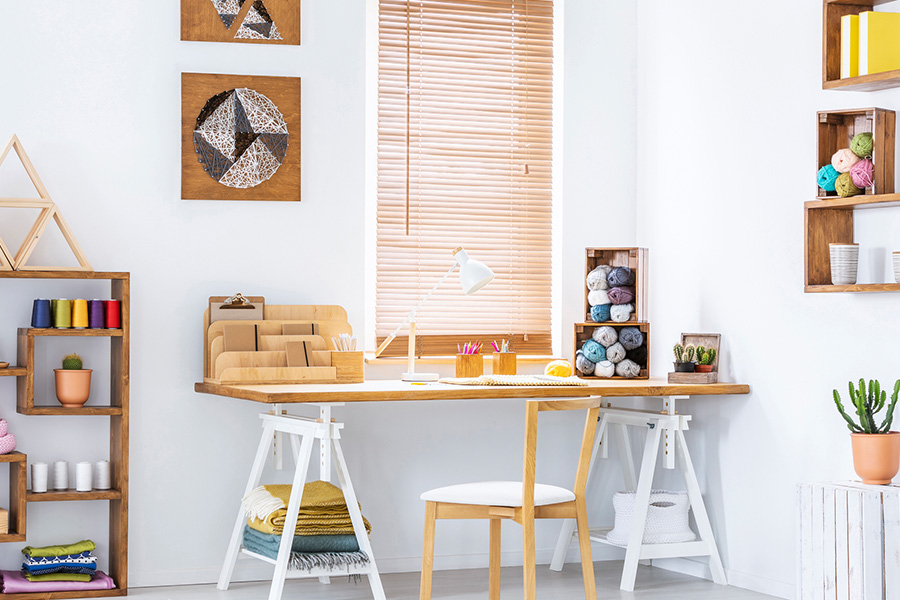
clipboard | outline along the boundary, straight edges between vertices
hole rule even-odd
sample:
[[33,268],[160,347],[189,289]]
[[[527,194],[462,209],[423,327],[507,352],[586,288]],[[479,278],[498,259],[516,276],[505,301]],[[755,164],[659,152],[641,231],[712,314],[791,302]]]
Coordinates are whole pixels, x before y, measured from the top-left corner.
[[218,296],[209,298],[209,324],[222,320],[263,320],[265,298],[260,296],[245,296],[238,293],[232,296]]

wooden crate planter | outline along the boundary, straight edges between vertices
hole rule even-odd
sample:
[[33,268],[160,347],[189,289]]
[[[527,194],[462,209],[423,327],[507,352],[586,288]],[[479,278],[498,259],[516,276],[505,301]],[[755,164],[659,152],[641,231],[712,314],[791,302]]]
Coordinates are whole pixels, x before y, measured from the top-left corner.
[[721,338],[720,334],[707,333],[703,334],[699,333],[682,333],[680,341],[682,346],[691,345],[695,347],[703,346],[708,349],[712,348],[716,350],[716,356],[712,364],[712,371],[707,373],[699,372],[684,373],[676,372],[669,372],[667,379],[668,383],[673,384],[706,384],[717,383],[719,359],[720,355]]
[[[868,132],[873,134],[874,185],[866,189],[866,195],[889,194],[894,193],[894,177],[896,116],[894,111],[878,108],[866,108],[834,111],[821,111],[817,113],[817,149],[817,169],[829,164],[835,152],[841,149],[848,148],[853,137],[860,133]],[[829,192],[817,187],[817,197],[823,199],[839,197],[836,192]]]
[[[605,326],[610,326],[618,330],[628,327],[634,327],[640,330],[644,338],[644,345],[647,350],[647,362],[642,366],[639,376],[630,379],[648,379],[650,376],[649,366],[650,362],[650,324],[647,322],[635,323],[576,323],[574,326],[574,343],[573,358],[577,352],[588,339],[591,339],[594,328]],[[576,373],[580,378],[591,379],[628,379],[617,375],[610,378],[603,378],[592,375],[583,375],[576,371]]]
[[[586,248],[585,272],[582,280],[584,292],[584,322],[592,322],[590,315],[591,307],[588,301],[588,291],[585,282],[588,273],[598,266],[603,265],[629,267],[635,273],[635,298],[633,302],[635,309],[630,322],[641,322],[646,320],[649,313],[647,307],[647,266],[648,250],[644,248]],[[613,322],[605,322],[602,324],[616,324]]]

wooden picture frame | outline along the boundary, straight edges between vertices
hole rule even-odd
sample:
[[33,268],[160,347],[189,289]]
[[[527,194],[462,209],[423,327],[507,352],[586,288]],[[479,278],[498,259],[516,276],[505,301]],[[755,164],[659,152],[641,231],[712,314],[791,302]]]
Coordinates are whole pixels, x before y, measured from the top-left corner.
[[682,333],[680,342],[683,346],[689,344],[695,347],[702,346],[708,349],[713,347],[716,351],[716,356],[712,364],[712,371],[708,373],[701,373],[697,372],[689,373],[680,373],[672,372],[668,373],[668,383],[695,384],[718,383],[718,368],[720,355],[721,339],[721,334],[715,333]]
[[[301,0],[181,0],[181,40],[188,41],[264,44],[300,45],[301,31]],[[224,10],[227,5],[230,9]]]
[[[182,198],[188,200],[301,201],[301,119],[301,79],[296,77],[279,77],[182,73]],[[228,152],[217,155],[221,162],[214,168],[200,160],[203,155],[195,139],[195,133],[201,113],[208,113],[216,98],[229,92],[246,97],[262,97],[261,102],[270,102],[280,114],[286,134],[250,134],[259,136],[245,151],[254,151],[257,141],[261,149],[264,140],[276,135],[283,136],[282,142],[287,145],[274,152],[281,163],[260,182],[246,187],[236,187],[224,183],[230,176],[229,169],[240,162],[240,156],[222,156]]]

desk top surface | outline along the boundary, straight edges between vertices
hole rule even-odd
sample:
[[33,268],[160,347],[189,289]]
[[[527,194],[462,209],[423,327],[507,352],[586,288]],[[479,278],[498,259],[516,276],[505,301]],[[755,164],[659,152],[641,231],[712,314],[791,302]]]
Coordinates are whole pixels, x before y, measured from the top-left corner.
[[289,384],[227,385],[208,383],[194,383],[196,392],[235,398],[270,404],[285,403],[342,403],[384,401],[410,401],[529,398],[565,398],[595,396],[613,397],[727,395],[749,394],[749,385],[730,383],[702,384],[668,384],[666,379],[651,379],[644,380],[590,380],[587,386],[469,386],[435,383],[421,385],[393,380],[373,380],[352,384]]

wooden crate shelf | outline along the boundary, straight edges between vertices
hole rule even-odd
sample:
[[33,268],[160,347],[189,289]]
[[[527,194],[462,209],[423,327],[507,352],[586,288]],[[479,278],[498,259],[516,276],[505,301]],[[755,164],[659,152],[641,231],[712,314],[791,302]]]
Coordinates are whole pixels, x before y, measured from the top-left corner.
[[4,534],[0,534],[0,542],[20,542],[26,539],[26,480],[27,454],[17,451],[13,451],[6,454],[0,455],[0,463],[9,463],[9,486],[8,531]]
[[4,369],[0,369],[0,377],[9,376],[14,376],[16,377],[26,375],[27,371],[26,367],[11,366]]
[[841,49],[841,17],[873,10],[874,6],[888,3],[892,0],[823,0],[823,61],[822,88],[828,90],[867,91],[875,91],[900,87],[900,70],[896,70],[842,79],[840,77]]
[[[588,339],[590,339],[595,328],[605,326],[610,326],[618,330],[628,327],[634,327],[640,330],[644,338],[644,345],[647,350],[647,360],[642,367],[639,376],[630,379],[648,379],[650,375],[649,369],[650,351],[650,325],[648,322],[626,323],[605,322],[601,323],[590,323],[574,324],[574,341],[573,364],[574,367],[574,357],[577,352]],[[575,374],[584,379],[614,379],[623,380],[627,378],[616,375],[610,378],[603,378],[592,375],[586,375],[580,374],[576,369]]]
[[[817,169],[830,164],[833,154],[841,149],[848,148],[853,137],[860,133],[873,133],[873,148],[872,161],[874,165],[873,186],[866,189],[866,195],[893,194],[894,190],[896,115],[894,111],[878,108],[865,108],[833,111],[821,111],[817,113]],[[838,198],[837,192],[829,192],[817,187],[817,198]]]
[[21,410],[17,407],[17,412],[21,414],[38,416],[42,415],[47,416],[61,416],[65,415],[74,416],[121,416],[124,410],[120,407],[108,406],[86,406],[74,408],[63,407],[59,405],[54,406],[50,405],[35,405],[30,408],[26,408]]
[[629,267],[635,274],[635,297],[633,303],[635,308],[631,321],[644,322],[649,314],[647,303],[647,263],[648,251],[644,248],[586,248],[585,268],[584,277],[582,281],[584,292],[584,321],[591,322],[590,314],[591,306],[588,300],[589,291],[585,282],[588,273],[598,266],[603,265]]
[[50,336],[73,337],[123,337],[124,333],[122,329],[76,329],[70,328],[64,329],[46,328],[48,329],[24,328],[28,335],[35,336]]
[[45,492],[36,493],[28,490],[26,494],[26,502],[49,502],[72,501],[113,500],[122,500],[122,491],[117,489],[103,490],[95,490],[84,492],[80,492],[73,489],[61,490],[49,490]]

